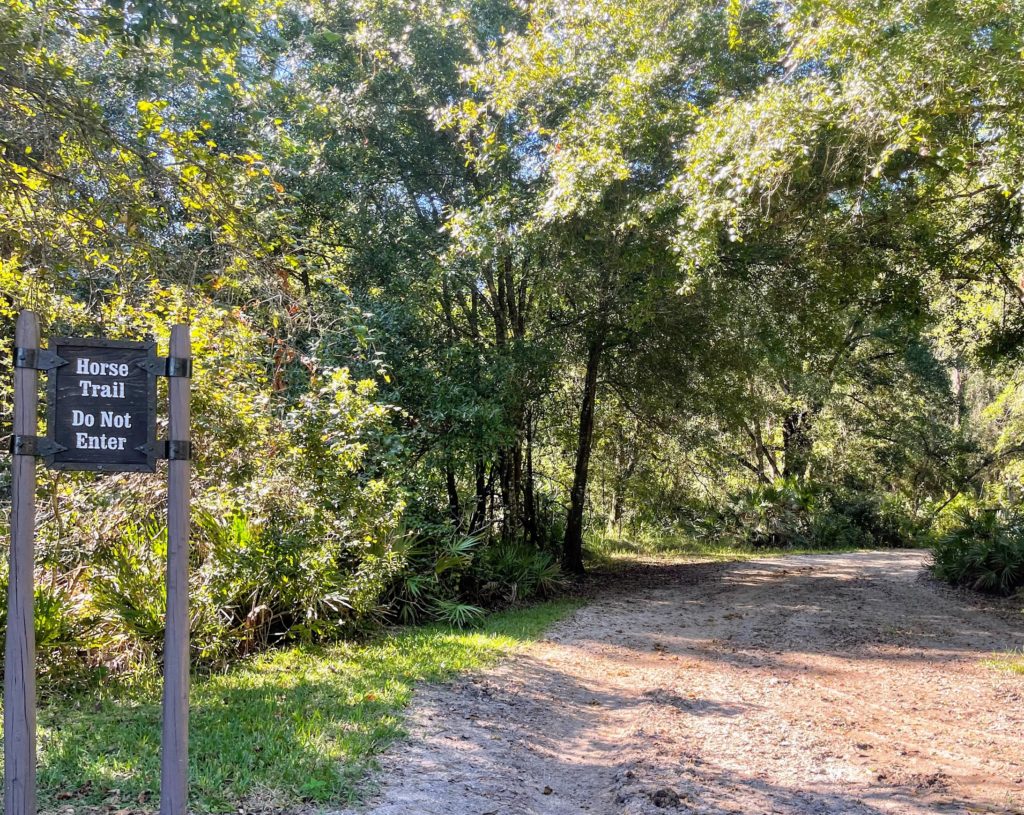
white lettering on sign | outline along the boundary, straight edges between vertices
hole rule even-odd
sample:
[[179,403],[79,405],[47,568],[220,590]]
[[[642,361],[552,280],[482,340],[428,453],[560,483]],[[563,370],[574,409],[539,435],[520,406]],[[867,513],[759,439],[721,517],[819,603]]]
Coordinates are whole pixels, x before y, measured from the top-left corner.
[[95,416],[84,412],[75,408],[72,412],[72,426],[77,427],[85,426],[86,427],[92,427],[95,422]]
[[77,361],[76,370],[76,374],[81,374],[95,376],[114,376],[127,377],[130,372],[130,366],[126,363],[93,362],[88,357],[79,357]]
[[[132,366],[126,362],[97,361],[88,357],[78,357],[74,369],[76,375],[88,377],[79,380],[76,385],[79,397],[91,400],[126,400],[126,378],[132,374]],[[127,430],[133,429],[132,414],[128,412],[84,407],[71,409],[71,426],[75,428],[92,428],[97,426],[102,429]],[[125,451],[128,440],[128,436],[74,432],[75,448],[81,450]],[[93,381],[99,377],[111,378],[115,381]]]
[[155,343],[61,338],[54,350],[69,363],[54,370],[50,383],[52,399],[53,439],[62,449],[53,456],[52,466],[56,469],[82,469],[109,472],[154,471],[155,448],[151,444],[155,439],[156,377],[153,363],[157,360]]
[[100,416],[100,427],[115,428],[132,428],[130,413],[116,414],[112,411],[101,411]]
[[81,449],[104,450],[118,450],[123,451],[127,442],[127,438],[118,436],[98,435],[92,435],[82,432],[75,433],[76,439],[76,448]]
[[125,398],[125,386],[124,382],[116,382],[108,384],[96,384],[89,380],[81,380],[79,384],[81,391],[81,397],[123,399]]

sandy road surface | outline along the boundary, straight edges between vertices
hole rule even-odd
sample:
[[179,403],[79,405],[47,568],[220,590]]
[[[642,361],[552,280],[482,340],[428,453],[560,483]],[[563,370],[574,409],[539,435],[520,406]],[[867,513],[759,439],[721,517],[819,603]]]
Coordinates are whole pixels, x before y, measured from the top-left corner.
[[552,630],[549,637],[490,672],[421,691],[408,724],[413,737],[383,755],[379,792],[362,812],[372,815],[511,815],[585,813],[596,815],[681,812],[810,814],[1024,812],[1024,678],[980,664],[990,654],[1024,646],[1024,620],[980,610],[921,575],[924,555],[897,552],[787,558],[735,564],[671,566],[627,588],[609,591]]

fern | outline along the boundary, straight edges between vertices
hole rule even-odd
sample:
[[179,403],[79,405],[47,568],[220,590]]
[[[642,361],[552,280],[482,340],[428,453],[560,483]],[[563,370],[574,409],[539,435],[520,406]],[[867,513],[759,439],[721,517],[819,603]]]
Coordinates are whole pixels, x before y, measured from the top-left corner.
[[954,512],[952,527],[936,543],[933,554],[933,569],[937,576],[955,585],[964,585],[981,592],[1009,595],[1024,587],[1024,520],[1015,511],[991,507],[976,509],[969,507],[960,507]]
[[442,599],[436,601],[434,607],[434,616],[440,621],[446,624],[461,628],[467,627],[478,623],[485,617],[486,613],[484,609],[477,606],[453,600],[446,600]]

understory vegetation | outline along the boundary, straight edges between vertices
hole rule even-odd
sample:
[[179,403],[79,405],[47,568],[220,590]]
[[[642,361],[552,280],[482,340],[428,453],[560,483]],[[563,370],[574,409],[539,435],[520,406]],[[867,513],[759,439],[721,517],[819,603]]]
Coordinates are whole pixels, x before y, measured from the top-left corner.
[[[554,596],[594,558],[631,549],[730,552],[935,545],[937,574],[977,590],[1012,595],[1024,582],[1020,497],[1024,482],[1024,119],[1024,6],[1020,0],[803,2],[619,0],[335,0],[171,0],[143,6],[0,0],[0,401],[9,409],[13,324],[20,308],[38,311],[45,336],[155,337],[165,353],[171,323],[190,323],[195,357],[191,620],[194,663],[208,673],[274,646],[325,644],[385,623],[479,626],[487,612]],[[36,621],[44,688],[149,675],[162,659],[165,488],[159,474],[96,475],[39,469]]]
[[982,592],[1010,595],[1024,587],[1024,518],[1017,507],[977,507],[967,504],[956,508],[945,532],[939,536],[935,543],[934,553],[936,574],[954,584],[965,585]]
[[999,670],[1002,670],[1017,674],[1024,675],[1024,654],[1018,653],[1010,653],[998,657],[990,661],[989,665]]
[[[484,624],[470,632],[442,625],[399,629],[387,637],[321,646],[295,646],[248,658],[227,672],[196,678],[191,691],[190,763],[191,810],[199,812],[288,811],[307,804],[354,801],[362,776],[375,755],[403,732],[401,713],[418,681],[441,681],[458,672],[481,668],[532,639],[575,606],[563,600],[490,616]],[[160,684],[155,672],[134,673],[129,684],[119,682],[47,695],[39,715],[39,777],[41,806],[52,811],[63,808],[150,811],[157,809],[160,756]]]

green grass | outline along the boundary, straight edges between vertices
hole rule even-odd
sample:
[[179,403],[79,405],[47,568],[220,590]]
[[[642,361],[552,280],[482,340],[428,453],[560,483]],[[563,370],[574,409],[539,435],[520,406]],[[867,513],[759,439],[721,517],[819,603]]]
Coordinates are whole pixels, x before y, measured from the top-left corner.
[[[191,808],[195,811],[234,812],[240,804],[259,802],[279,810],[305,803],[324,804],[351,802],[374,754],[402,734],[401,714],[417,682],[442,680],[458,672],[484,667],[518,646],[533,639],[578,604],[573,601],[558,601],[491,615],[478,628],[464,631],[440,626],[400,629],[367,643],[280,650],[244,662],[222,675],[195,679],[191,694],[190,761]],[[147,809],[156,807],[159,776],[159,688],[113,688],[46,701],[39,709],[39,788],[42,808],[101,805]]]
[[1017,674],[1024,676],[1024,651],[1019,652],[1012,652],[998,655],[991,659],[984,663],[989,667]]
[[648,533],[631,535],[596,535],[588,538],[586,549],[587,562],[591,566],[599,569],[644,559],[657,560],[712,560],[729,561],[809,554],[832,554],[865,550],[849,547],[778,549],[734,546],[717,541],[699,540],[680,535]]

